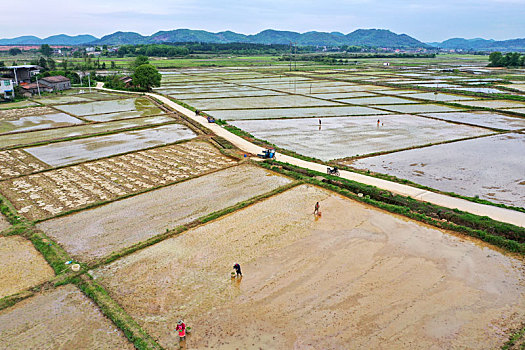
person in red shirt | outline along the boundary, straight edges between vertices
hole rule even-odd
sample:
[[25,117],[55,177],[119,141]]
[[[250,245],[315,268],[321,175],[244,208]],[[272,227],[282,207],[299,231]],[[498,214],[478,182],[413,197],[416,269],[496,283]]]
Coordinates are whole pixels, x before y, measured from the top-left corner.
[[179,340],[182,341],[186,339],[186,326],[183,320],[179,320],[176,328],[176,332],[177,330],[179,334]]

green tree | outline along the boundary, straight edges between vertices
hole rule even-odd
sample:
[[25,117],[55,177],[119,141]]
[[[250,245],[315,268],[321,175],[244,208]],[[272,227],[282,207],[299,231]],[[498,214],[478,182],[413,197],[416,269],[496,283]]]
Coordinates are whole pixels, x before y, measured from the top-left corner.
[[47,65],[47,61],[44,57],[40,57],[39,62],[38,60],[38,65],[42,67],[45,70],[47,70],[48,66]]
[[56,62],[51,58],[49,57],[47,60],[47,65],[50,70],[55,70],[56,66]]
[[140,55],[135,58],[135,59],[131,64],[130,66],[131,70],[135,70],[136,69],[140,66],[142,65],[149,64],[149,60],[147,56]]
[[114,61],[111,61],[111,69],[115,69],[116,67],[116,65]]
[[43,55],[48,57],[52,55],[53,50],[48,44],[45,44],[41,45],[40,51]]
[[153,87],[159,87],[161,80],[161,75],[158,71],[153,65],[149,64],[143,64],[136,68],[132,77],[133,81],[133,85],[144,89],[148,91]]
[[61,65],[66,72],[68,69],[68,61],[69,60],[65,59],[61,62]]
[[10,48],[9,50],[9,54],[13,56],[23,53],[22,52],[19,48]]
[[502,53],[500,52],[492,52],[489,56],[489,66],[493,67],[497,67],[501,65],[503,57]]

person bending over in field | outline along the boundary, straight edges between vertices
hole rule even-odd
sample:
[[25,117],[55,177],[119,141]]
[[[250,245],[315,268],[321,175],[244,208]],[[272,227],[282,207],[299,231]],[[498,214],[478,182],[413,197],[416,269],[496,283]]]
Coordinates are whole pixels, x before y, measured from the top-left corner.
[[314,215],[318,215],[319,214],[319,210],[320,206],[319,202],[316,202],[314,209]]
[[242,274],[240,265],[237,262],[233,267],[236,272],[236,277],[242,277]]

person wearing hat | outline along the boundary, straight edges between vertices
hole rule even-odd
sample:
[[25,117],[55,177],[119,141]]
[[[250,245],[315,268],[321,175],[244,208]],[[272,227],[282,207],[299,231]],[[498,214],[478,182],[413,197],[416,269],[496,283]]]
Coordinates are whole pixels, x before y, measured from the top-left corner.
[[179,320],[177,324],[176,331],[178,331],[179,335],[179,340],[181,341],[185,340],[186,336],[186,326],[182,319],[180,320]]
[[237,277],[242,277],[242,274],[240,265],[237,263],[232,267],[235,269]]

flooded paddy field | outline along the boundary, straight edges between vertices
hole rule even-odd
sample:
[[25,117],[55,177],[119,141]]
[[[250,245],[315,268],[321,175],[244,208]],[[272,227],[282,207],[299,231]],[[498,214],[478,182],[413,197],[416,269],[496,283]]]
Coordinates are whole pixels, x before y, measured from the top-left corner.
[[45,114],[30,116],[23,116],[15,120],[13,119],[4,121],[0,120],[0,134],[12,132],[16,132],[36,130],[53,128],[78,124],[83,124],[84,122],[67,114],[57,112],[52,114]]
[[[192,138],[196,136],[194,132],[186,126],[179,124],[170,124],[141,130],[125,131],[120,133],[93,137],[69,141],[59,142],[41,146],[25,148],[25,151],[42,161],[55,167],[114,155],[175,142]],[[155,118],[156,123],[165,122],[161,119]],[[138,125],[156,124],[140,120],[145,123]],[[126,121],[128,126],[134,124]]]
[[73,115],[82,117],[83,116],[98,114],[141,110],[149,108],[156,108],[153,102],[145,98],[128,98],[126,99],[122,99],[103,101],[90,102],[86,103],[56,106],[56,108]]
[[[18,236],[12,236],[4,237],[0,236],[0,260],[2,264],[0,271],[0,299],[7,296],[17,293],[40,284],[50,279],[55,276],[54,272],[30,241]],[[0,346],[2,337],[0,332]]]
[[[302,185],[132,254],[91,272],[94,277],[125,310],[166,349],[178,349],[178,344],[173,329],[178,319],[183,319],[194,329],[186,342],[187,348],[250,349],[267,347],[278,349],[305,348],[333,349],[360,348],[498,348],[508,339],[506,334],[519,325],[525,316],[524,277],[521,260],[504,255],[492,249],[428,226],[369,207],[315,187]],[[233,263],[241,263],[243,279],[229,279]],[[322,217],[316,219],[311,212],[316,201],[320,202]],[[323,332],[311,328],[323,324]]]
[[[384,116],[365,116],[337,117],[322,119],[322,127],[319,128],[318,119],[285,119],[272,121],[258,120],[231,121],[231,124],[248,132],[258,138],[269,142],[283,148],[326,161],[335,159],[405,148],[492,133],[488,130],[474,127],[453,124],[442,121],[407,115],[386,115]],[[378,118],[382,124],[378,128],[377,123]]]
[[281,96],[268,96],[246,97],[225,98],[219,99],[189,99],[185,100],[186,103],[196,108],[204,110],[239,109],[253,108],[292,107],[326,106],[334,106],[341,105],[340,103],[318,99],[297,95],[283,95]]
[[525,129],[525,118],[513,117],[492,112],[478,111],[472,112],[460,112],[438,113],[432,113],[422,114],[420,115],[445,120],[459,122],[478,126],[498,129],[503,130],[514,130]]
[[523,102],[514,101],[496,100],[477,100],[473,101],[462,101],[457,103],[468,106],[481,107],[498,109],[517,108],[525,108],[525,103]]
[[378,105],[401,104],[415,104],[419,102],[402,98],[387,96],[380,96],[378,97],[360,98],[356,98],[338,99],[338,101],[346,103],[354,104],[367,105]]
[[264,119],[304,118],[316,118],[340,116],[367,115],[382,115],[391,113],[372,108],[356,106],[340,106],[336,107],[321,107],[299,108],[284,108],[244,110],[219,110],[207,112],[217,118],[230,121],[235,120]]
[[418,93],[407,95],[407,97],[425,100],[432,101],[448,102],[453,101],[472,100],[476,99],[475,97],[467,96],[456,95],[443,93],[438,93],[426,92],[424,93]]
[[33,98],[34,101],[44,105],[49,105],[64,104],[80,102],[89,102],[94,101],[91,99],[82,97],[78,95],[65,95],[61,96],[44,97],[40,98]]
[[81,208],[100,201],[106,201],[127,195],[143,191],[157,186],[171,183],[217,170],[236,164],[236,162],[224,156],[216,149],[206,142],[192,141],[184,143],[151,149],[100,160],[43,172],[0,182],[0,192],[10,200],[20,214],[32,220],[47,218],[69,210]]
[[36,226],[60,244],[72,255],[84,262],[91,262],[97,258],[101,258],[119,250],[197,219],[203,216],[272,190],[291,182],[289,179],[254,166],[240,165],[216,172],[150,192],[142,194],[79,213],[46,221]]
[[50,167],[49,165],[39,160],[23,150],[16,149],[14,150],[8,150],[0,151],[0,180],[2,180],[43,170],[44,170]]
[[157,117],[149,117],[125,120],[113,121],[102,123],[92,124],[88,124],[59,128],[11,134],[0,135],[0,148],[4,148],[37,143],[46,141],[63,139],[78,136],[110,132],[123,129],[128,129],[148,125],[155,125],[173,122],[175,120],[167,116],[161,116]]
[[108,113],[104,114],[83,116],[82,118],[88,121],[99,122],[111,121],[116,120],[137,118],[162,114],[165,114],[160,108],[154,107],[138,111],[128,111],[112,113]]
[[110,320],[106,318],[95,304],[73,285],[66,285],[53,290],[43,291],[8,308],[0,311],[0,347],[7,343],[10,350],[18,350],[35,349],[44,350],[67,349],[134,349],[133,345],[129,343],[124,335]]
[[246,90],[242,90],[226,91],[218,92],[196,93],[189,93],[171,94],[170,96],[180,100],[195,99],[212,99],[234,97],[241,97],[264,96],[282,96],[286,93],[269,90],[248,89]]
[[294,94],[310,94],[331,93],[354,92],[361,92],[374,91],[376,90],[381,91],[389,89],[389,88],[381,86],[353,85],[334,85],[319,86],[312,84],[311,88],[309,84],[299,84],[301,85],[281,86],[274,86],[268,85],[264,86],[260,85],[259,87],[263,88],[272,89]]
[[447,192],[453,192],[471,197],[478,196],[483,199],[498,203],[521,207],[525,207],[525,163],[523,159],[523,152],[525,145],[525,134],[511,133],[499,135],[411,150],[358,160],[348,164],[359,169],[369,169],[375,172],[388,174]]
[[312,97],[315,97],[325,99],[339,99],[347,98],[368,97],[374,97],[379,96],[375,94],[370,92],[344,92],[342,93],[327,93],[315,94],[311,94]]
[[453,112],[462,111],[462,109],[445,106],[441,105],[433,104],[412,104],[410,105],[382,105],[381,108],[394,112],[403,113],[423,113],[444,112]]

